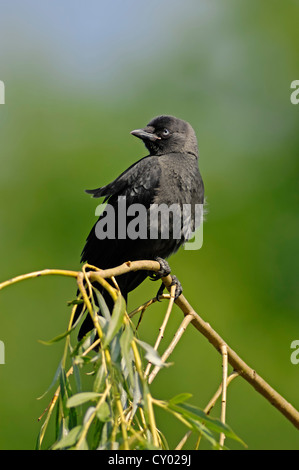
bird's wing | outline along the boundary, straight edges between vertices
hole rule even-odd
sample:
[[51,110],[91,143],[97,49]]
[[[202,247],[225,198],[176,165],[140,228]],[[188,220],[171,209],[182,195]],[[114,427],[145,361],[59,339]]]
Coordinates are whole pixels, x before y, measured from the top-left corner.
[[93,190],[86,190],[87,194],[91,194],[95,198],[106,197],[106,201],[110,196],[117,195],[125,195],[128,197],[131,191],[135,192],[142,197],[141,191],[149,189],[156,186],[156,185],[161,173],[161,169],[157,157],[146,156],[133,164],[118,177],[113,181],[107,185]]
[[[136,203],[141,204],[148,209],[154,198],[160,181],[161,173],[161,168],[157,156],[147,156],[135,163],[112,182],[106,186],[93,190],[88,190],[87,192],[97,198],[101,197],[105,197],[105,201],[115,209],[115,217],[117,226],[119,208],[118,203],[118,198],[123,195],[126,199],[126,207]],[[116,266],[127,260],[137,259],[135,256],[138,251],[138,244],[145,245],[144,240],[118,239],[116,230],[116,239],[106,238],[100,240],[97,238],[95,228],[97,224],[103,216],[102,214],[88,236],[86,243],[81,256],[81,261],[90,263],[99,267],[104,268]],[[127,222],[133,218],[127,217]],[[143,253],[140,253],[141,258]]]

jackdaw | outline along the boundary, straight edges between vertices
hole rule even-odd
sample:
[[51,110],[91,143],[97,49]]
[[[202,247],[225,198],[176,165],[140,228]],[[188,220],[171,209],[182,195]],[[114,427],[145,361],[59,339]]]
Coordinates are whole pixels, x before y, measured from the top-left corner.
[[[85,262],[103,269],[115,267],[127,261],[142,260],[159,260],[161,267],[160,273],[150,276],[154,280],[170,273],[169,265],[163,260],[177,251],[181,245],[187,241],[200,223],[196,216],[196,207],[203,208],[204,198],[204,187],[202,178],[198,168],[198,149],[196,135],[190,124],[173,116],[164,115],[153,118],[145,128],[132,130],[131,134],[141,139],[150,153],[132,165],[111,183],[94,190],[85,190],[95,198],[103,198],[109,208],[104,210],[89,234],[81,256],[81,262]],[[150,274],[144,270],[118,276],[116,280],[126,301],[128,293],[137,287]],[[80,339],[94,327],[91,319],[88,314],[81,327],[78,337]],[[110,310],[113,305],[112,300],[107,292],[97,285]],[[184,213],[183,207],[189,208],[189,212]],[[135,227],[135,232],[129,231],[129,227]],[[77,308],[76,319],[81,309]],[[177,295],[181,292],[178,285]],[[156,215],[155,220],[150,216]],[[108,226],[110,222],[110,234]],[[162,210],[153,211],[158,208]]]

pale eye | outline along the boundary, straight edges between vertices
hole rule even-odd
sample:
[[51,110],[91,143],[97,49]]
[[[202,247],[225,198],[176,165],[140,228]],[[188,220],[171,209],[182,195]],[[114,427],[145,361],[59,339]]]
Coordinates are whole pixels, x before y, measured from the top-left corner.
[[170,133],[168,129],[164,128],[162,132],[163,137],[164,136],[168,136]]

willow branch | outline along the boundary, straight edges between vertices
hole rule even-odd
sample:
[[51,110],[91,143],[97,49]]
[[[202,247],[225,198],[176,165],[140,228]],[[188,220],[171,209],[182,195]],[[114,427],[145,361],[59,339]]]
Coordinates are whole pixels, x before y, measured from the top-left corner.
[[[174,284],[171,288],[170,294],[170,298],[165,316],[161,326],[159,329],[159,334],[155,343],[154,348],[157,351],[159,347],[161,340],[163,339],[165,330],[170,317],[171,312],[173,307],[175,295],[175,291],[176,287]],[[151,366],[151,362],[149,362],[146,368],[145,373],[145,377],[147,377],[149,373]]]
[[[166,350],[163,354],[161,358],[162,361],[165,362],[171,354],[185,331],[188,325],[192,320],[193,319],[192,315],[186,315],[184,319],[175,334],[171,342]],[[150,375],[148,381],[150,385],[159,371],[160,367],[159,366],[155,366]]]
[[[246,381],[259,393],[265,398],[279,411],[299,430],[299,412],[260,376],[249,366],[242,360],[234,350],[227,345],[228,362],[239,374]],[[160,268],[160,264],[156,261],[148,260],[143,261],[129,261],[117,267],[105,270],[90,271],[85,274],[91,282],[97,281],[103,284],[103,279],[109,278],[130,272],[141,270],[157,272]],[[192,315],[192,325],[207,338],[220,354],[223,344],[227,344],[215,330],[197,314],[184,296],[182,294],[175,302],[185,316]],[[48,269],[19,276],[7,281],[0,283],[0,290],[8,286],[23,280],[49,275],[58,275],[77,278],[82,272],[54,269]],[[169,275],[161,279],[169,291],[173,278]],[[115,296],[115,289],[110,286],[112,295],[112,289]],[[81,284],[81,292],[84,291]]]
[[45,269],[43,270],[34,272],[18,276],[4,282],[0,283],[0,290],[1,290],[6,287],[14,284],[24,280],[37,278],[38,277],[50,275],[59,275],[68,277],[72,277],[76,278],[78,276],[78,272],[76,271],[65,270],[55,269]]
[[[192,323],[195,328],[206,337],[211,344],[215,347],[217,351],[221,353],[221,348],[225,343],[227,346],[228,362],[233,368],[245,380],[259,393],[265,398],[279,411],[299,430],[299,412],[261,377],[256,371],[246,364],[234,350],[227,345],[227,344],[215,330],[197,314],[184,296],[181,294],[175,303],[180,308],[184,315],[193,315]],[[169,290],[172,279],[169,275],[168,277],[163,279],[166,286]]]
[[[222,393],[222,383],[223,385],[222,381],[219,387],[214,395],[207,405],[204,409],[204,412],[209,415],[212,409],[215,405]],[[226,386],[228,387],[228,386],[234,378],[238,377],[239,375],[240,374],[236,371],[233,371],[227,378],[227,382]]]
[[[221,382],[221,383],[214,395],[206,406],[203,411],[208,415],[209,415],[212,409],[215,405],[217,401],[222,394],[222,388],[223,382]],[[189,437],[191,436],[192,432],[190,429],[183,437],[179,443],[176,447],[175,450],[181,450],[184,445]],[[234,371],[227,377],[227,382],[226,386],[228,387],[230,383],[231,383],[233,379],[239,376],[238,372]],[[197,441],[195,449],[199,447],[200,440],[202,435],[200,435]]]
[[[228,364],[228,360],[227,347],[225,343],[221,348],[222,358],[222,365],[223,369],[222,378],[222,391],[221,412],[221,421],[224,425],[225,424],[226,414],[226,406],[227,384],[227,380]],[[221,432],[220,437],[220,446],[222,446],[223,448],[225,438],[225,434]]]

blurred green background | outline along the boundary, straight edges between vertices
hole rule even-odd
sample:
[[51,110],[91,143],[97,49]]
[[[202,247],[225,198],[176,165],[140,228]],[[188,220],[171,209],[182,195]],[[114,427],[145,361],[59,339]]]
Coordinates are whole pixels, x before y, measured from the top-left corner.
[[[183,285],[185,295],[200,315],[209,322],[240,356],[298,409],[299,405],[299,366],[290,362],[290,343],[299,337],[298,296],[298,189],[299,107],[290,103],[290,83],[299,77],[298,1],[260,1],[168,0],[84,1],[56,0],[49,2],[9,0],[0,2],[0,78],[6,86],[6,104],[0,106],[0,235],[1,281],[23,273],[46,268],[78,269],[81,249],[95,218],[96,202],[84,194],[84,190],[108,183],[146,152],[141,142],[129,135],[130,130],[141,127],[157,114],[171,114],[190,121],[197,133],[200,153],[199,165],[205,183],[208,209],[202,250],[196,251],[182,250],[170,260],[171,267]],[[50,339],[65,330],[71,311],[66,302],[74,297],[75,283],[69,279],[48,277],[24,282],[0,291],[0,338],[5,344],[5,365],[0,365],[0,449],[33,449],[40,426],[37,419],[49,402],[51,394],[38,401],[51,382],[61,356],[63,344],[46,347],[37,341]],[[192,392],[192,403],[204,408],[221,381],[221,357],[195,329],[190,326],[170,359],[175,365],[160,372],[152,387],[154,397],[169,398],[180,392]],[[228,390],[227,422],[251,449],[299,449],[298,431],[244,380],[236,379]],[[166,306],[162,304],[147,312],[140,327],[140,337],[149,343],[155,340]],[[181,438],[185,430],[164,415],[158,413],[158,423],[173,448]],[[157,286],[146,280],[129,298],[129,311],[155,294]],[[182,318],[177,307],[160,350],[168,344]],[[241,448],[237,443],[227,441],[229,448]],[[212,415],[220,414],[217,406]]]

